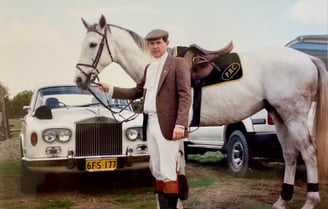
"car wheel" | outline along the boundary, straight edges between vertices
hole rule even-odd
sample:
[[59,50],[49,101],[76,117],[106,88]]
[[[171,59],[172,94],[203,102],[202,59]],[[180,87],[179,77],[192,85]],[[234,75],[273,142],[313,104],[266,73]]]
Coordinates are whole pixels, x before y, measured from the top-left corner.
[[227,160],[229,171],[235,176],[240,177],[244,177],[248,171],[250,158],[250,153],[245,134],[241,131],[240,130],[236,130],[230,135],[227,148]]

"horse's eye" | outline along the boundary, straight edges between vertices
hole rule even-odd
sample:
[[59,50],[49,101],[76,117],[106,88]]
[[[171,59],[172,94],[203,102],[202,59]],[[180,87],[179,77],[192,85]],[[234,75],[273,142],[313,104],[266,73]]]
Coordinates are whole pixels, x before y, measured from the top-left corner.
[[97,43],[90,43],[89,47],[90,45],[90,48],[95,48],[97,45]]

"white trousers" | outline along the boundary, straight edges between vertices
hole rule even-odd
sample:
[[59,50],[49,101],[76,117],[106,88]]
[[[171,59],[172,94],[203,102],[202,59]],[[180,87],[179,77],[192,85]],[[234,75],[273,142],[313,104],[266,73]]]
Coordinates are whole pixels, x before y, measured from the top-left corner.
[[148,115],[147,134],[147,143],[150,156],[150,169],[155,179],[161,181],[165,182],[172,181],[177,181],[177,165],[179,153],[180,140],[168,140],[164,138],[161,132],[158,120],[157,114],[152,113]]

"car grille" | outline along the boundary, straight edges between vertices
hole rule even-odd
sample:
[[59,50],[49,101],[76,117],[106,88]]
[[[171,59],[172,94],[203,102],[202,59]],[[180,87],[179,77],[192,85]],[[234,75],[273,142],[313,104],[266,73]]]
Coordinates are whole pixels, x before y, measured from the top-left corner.
[[98,117],[82,121],[76,124],[76,156],[91,156],[114,155],[122,155],[122,124],[105,117]]

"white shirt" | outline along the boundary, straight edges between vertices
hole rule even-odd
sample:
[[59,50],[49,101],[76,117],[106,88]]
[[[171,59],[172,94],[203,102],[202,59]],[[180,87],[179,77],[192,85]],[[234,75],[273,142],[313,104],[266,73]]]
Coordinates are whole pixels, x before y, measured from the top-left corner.
[[156,97],[158,90],[159,81],[165,61],[166,61],[168,54],[166,51],[160,58],[155,58],[153,57],[151,62],[147,70],[146,79],[144,87],[147,91],[146,90],[146,95],[144,103],[144,112],[147,113],[155,113],[157,112],[156,105]]

